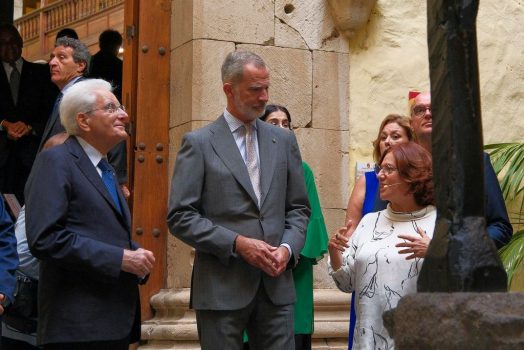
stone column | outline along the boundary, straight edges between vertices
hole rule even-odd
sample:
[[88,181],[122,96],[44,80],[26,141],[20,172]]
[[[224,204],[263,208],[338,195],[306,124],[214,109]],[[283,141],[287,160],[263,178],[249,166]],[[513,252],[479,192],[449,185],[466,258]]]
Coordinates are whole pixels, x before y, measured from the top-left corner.
[[[348,191],[348,142],[349,60],[347,39],[343,38],[336,29],[326,4],[323,0],[301,1],[262,0],[203,1],[174,0],[172,4],[171,75],[170,174],[184,133],[202,126],[216,119],[224,110],[226,103],[221,84],[220,67],[227,53],[236,49],[246,49],[260,54],[269,67],[271,76],[270,102],[286,105],[291,112],[294,127],[304,159],[313,169],[324,215],[330,232],[343,223]],[[168,276],[167,288],[152,298],[151,303],[157,315],[142,326],[142,338],[149,342],[140,349],[199,349],[194,312],[188,309],[193,255],[193,250],[179,240],[169,237],[167,251]],[[314,273],[315,322],[314,347],[320,349],[346,349],[349,311],[349,295],[338,292],[327,273],[325,258],[316,267]]]

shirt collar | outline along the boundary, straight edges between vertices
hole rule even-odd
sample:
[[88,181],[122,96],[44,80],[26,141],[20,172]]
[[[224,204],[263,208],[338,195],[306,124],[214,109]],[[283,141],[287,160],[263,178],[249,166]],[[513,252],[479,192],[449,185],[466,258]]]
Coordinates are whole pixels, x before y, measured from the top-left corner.
[[[241,127],[243,127],[245,123],[244,123],[231,114],[227,109],[225,109],[223,114],[226,121],[232,133],[236,131]],[[256,119],[249,123],[253,126],[256,131],[257,128],[256,123]]]
[[65,93],[76,81],[82,77],[83,76],[77,76],[67,83],[61,91],[62,94],[66,94]]
[[88,157],[95,167],[96,168],[101,159],[104,158],[104,155],[86,141],[79,136],[76,136],[77,139],[80,145],[85,152]]
[[[20,56],[20,58],[14,62],[18,71],[21,72],[23,64],[23,60]],[[12,67],[9,63],[2,61],[3,66],[5,71],[10,73],[12,69]]]

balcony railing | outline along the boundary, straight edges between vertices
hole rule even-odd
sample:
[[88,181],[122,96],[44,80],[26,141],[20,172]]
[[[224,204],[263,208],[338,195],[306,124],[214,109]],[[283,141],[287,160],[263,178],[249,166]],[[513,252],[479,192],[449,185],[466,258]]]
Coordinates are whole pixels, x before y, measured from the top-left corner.
[[92,16],[116,6],[122,4],[125,0],[63,0],[41,8],[16,20],[14,24],[19,30],[23,38],[24,42],[37,38],[42,34],[45,34],[61,27],[65,27],[77,21],[84,20]]

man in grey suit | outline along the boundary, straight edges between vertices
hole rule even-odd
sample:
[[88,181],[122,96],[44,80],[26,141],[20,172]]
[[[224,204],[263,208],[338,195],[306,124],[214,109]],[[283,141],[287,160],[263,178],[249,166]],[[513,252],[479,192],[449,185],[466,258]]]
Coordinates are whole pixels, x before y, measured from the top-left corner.
[[263,114],[268,99],[269,71],[262,59],[254,53],[243,51],[229,53],[222,66],[223,89],[227,99],[227,106],[223,114],[216,121],[205,127],[185,135],[176,162],[169,203],[168,226],[173,234],[195,249],[191,294],[191,307],[195,309],[201,349],[216,349],[218,344],[225,349],[242,349],[242,331],[247,329],[251,349],[293,349],[293,305],[295,297],[291,268],[296,264],[303,246],[310,211],[305,186],[299,149],[293,133],[259,121],[258,117]]

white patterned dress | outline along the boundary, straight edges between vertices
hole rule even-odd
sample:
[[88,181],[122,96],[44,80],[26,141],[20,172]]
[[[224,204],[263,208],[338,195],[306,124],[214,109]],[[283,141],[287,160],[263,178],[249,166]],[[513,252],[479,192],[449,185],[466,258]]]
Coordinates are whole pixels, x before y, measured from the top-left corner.
[[394,344],[383,324],[382,313],[395,307],[402,296],[416,292],[417,280],[423,259],[417,258],[410,260],[405,259],[407,255],[398,254],[399,249],[395,245],[403,241],[396,236],[403,234],[418,236],[417,227],[422,228],[431,239],[433,235],[436,217],[436,210],[434,206],[428,206],[421,210],[414,212],[401,213],[392,211],[389,204],[386,209],[378,212],[368,214],[363,217],[349,242],[349,247],[344,251],[342,267],[334,271],[329,263],[329,272],[339,289],[345,292],[355,291],[357,320],[353,345],[353,349],[394,349]]

